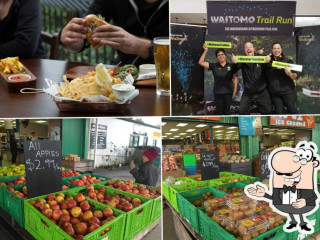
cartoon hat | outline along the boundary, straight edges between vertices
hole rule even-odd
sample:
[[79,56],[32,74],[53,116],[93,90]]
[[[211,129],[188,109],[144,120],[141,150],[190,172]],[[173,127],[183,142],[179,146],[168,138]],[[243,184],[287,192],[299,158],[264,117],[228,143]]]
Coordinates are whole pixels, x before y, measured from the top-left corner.
[[154,161],[158,156],[158,150],[155,148],[150,148],[146,149],[143,153],[143,155],[145,155],[149,160],[150,161]]

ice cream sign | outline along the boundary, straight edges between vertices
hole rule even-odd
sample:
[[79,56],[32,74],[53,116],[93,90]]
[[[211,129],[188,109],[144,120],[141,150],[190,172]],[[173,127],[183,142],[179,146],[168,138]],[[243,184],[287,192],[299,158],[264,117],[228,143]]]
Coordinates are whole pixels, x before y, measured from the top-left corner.
[[270,125],[279,126],[289,127],[306,128],[314,128],[315,126],[315,116],[304,116],[297,115],[293,116],[270,116]]

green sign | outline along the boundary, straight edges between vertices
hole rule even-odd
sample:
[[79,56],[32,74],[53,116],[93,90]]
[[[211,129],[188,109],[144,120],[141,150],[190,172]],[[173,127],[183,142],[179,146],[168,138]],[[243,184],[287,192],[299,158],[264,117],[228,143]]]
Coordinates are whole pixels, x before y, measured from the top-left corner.
[[288,68],[295,71],[302,72],[302,70],[303,66],[301,65],[286,63],[285,62],[273,61],[272,63],[272,67],[281,68],[289,67]]
[[230,48],[232,47],[232,43],[230,42],[225,42],[209,41],[205,41],[207,47],[210,48]]
[[264,56],[236,56],[236,59],[237,63],[265,63],[266,61],[266,57]]

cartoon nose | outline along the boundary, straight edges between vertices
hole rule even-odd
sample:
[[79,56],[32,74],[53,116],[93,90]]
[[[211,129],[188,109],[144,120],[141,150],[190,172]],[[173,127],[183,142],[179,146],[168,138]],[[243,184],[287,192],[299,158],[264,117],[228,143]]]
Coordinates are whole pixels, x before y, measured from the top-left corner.
[[302,159],[300,160],[302,161],[300,161],[302,165],[306,165],[307,164],[307,160],[304,158]]
[[293,159],[294,162],[296,163],[300,161],[300,158],[298,156],[294,156]]

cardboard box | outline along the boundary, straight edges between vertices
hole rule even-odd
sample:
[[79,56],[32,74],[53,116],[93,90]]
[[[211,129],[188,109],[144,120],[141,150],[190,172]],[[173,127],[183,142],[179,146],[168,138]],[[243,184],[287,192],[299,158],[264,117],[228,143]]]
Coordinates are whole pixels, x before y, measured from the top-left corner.
[[169,171],[162,172],[162,178],[165,179],[170,176],[174,177],[175,178],[180,177],[184,177],[185,175],[185,171],[181,169],[177,169],[179,170]]

